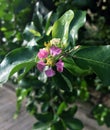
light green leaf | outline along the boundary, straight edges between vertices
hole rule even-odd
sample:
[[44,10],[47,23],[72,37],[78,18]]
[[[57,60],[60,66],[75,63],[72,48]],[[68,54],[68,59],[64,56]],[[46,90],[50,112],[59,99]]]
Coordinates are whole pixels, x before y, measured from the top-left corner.
[[64,45],[68,44],[67,43],[68,38],[69,26],[74,16],[74,14],[72,10],[70,10],[68,11],[54,23],[52,31],[52,37],[55,38],[60,38]]
[[103,82],[106,85],[110,85],[110,77],[109,79],[110,75],[110,45],[105,45],[107,46],[95,46],[87,47],[83,48],[78,51],[77,51],[73,57],[73,58],[78,66],[82,68],[83,69],[92,69],[99,77]]
[[57,113],[57,115],[59,115],[64,111],[67,106],[68,105],[64,102],[62,102],[58,108]]
[[70,32],[69,39],[73,47],[75,44],[76,39],[77,41],[78,35],[78,31],[84,24],[86,20],[86,12],[84,11],[77,10],[74,12],[75,16],[74,14],[74,19],[72,21],[70,25]]
[[36,46],[32,46],[34,47],[27,48],[21,47],[23,48],[16,49],[7,54],[3,61],[1,62],[0,67],[0,83],[2,84],[6,82],[9,78],[11,76],[16,72],[20,70],[20,69],[24,69],[25,67],[27,73],[27,70],[31,70],[29,69],[34,66],[36,63],[35,64],[35,59],[37,51],[37,50]]

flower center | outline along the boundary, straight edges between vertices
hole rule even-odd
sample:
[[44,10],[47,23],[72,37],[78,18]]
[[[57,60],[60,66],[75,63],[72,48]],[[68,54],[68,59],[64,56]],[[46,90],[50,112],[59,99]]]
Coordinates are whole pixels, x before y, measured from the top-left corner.
[[55,65],[54,64],[54,62],[52,58],[46,58],[46,65],[51,66]]

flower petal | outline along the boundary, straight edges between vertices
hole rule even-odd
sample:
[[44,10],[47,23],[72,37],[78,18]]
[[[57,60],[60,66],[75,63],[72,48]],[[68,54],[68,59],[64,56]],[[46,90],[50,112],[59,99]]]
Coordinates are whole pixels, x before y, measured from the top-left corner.
[[41,73],[45,67],[46,64],[42,61],[39,61],[37,64],[37,68]]
[[62,51],[61,49],[55,46],[52,46],[50,49],[50,54],[53,56],[59,55]]
[[39,59],[42,59],[47,57],[49,53],[46,49],[40,49],[40,50],[37,55]]
[[55,71],[51,68],[49,68],[49,69],[45,71],[45,72],[48,78],[49,77],[53,77],[55,75]]
[[57,70],[59,72],[63,72],[64,62],[61,61],[63,60],[59,60],[56,64]]

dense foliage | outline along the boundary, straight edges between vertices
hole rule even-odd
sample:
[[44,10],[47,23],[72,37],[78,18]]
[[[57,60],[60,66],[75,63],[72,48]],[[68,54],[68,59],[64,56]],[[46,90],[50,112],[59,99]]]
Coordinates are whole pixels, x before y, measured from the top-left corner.
[[[109,78],[110,72],[110,36],[110,28],[109,24],[110,20],[109,13],[110,15],[110,2],[106,0],[95,0],[97,1],[89,0],[45,0],[0,0],[0,73],[0,83],[3,84],[10,79],[17,86],[16,90],[17,100],[17,113],[18,115],[23,99],[27,98],[26,109],[37,119],[37,123],[33,125],[33,130],[72,130],[83,130],[83,125],[80,120],[75,118],[75,114],[77,111],[77,107],[76,102],[86,102],[93,103],[94,107],[92,111],[93,115],[100,125],[106,124],[110,128],[110,112],[109,108],[110,104],[106,104],[103,99],[110,94],[110,82]],[[100,93],[99,98],[94,102],[91,101],[92,92]]]

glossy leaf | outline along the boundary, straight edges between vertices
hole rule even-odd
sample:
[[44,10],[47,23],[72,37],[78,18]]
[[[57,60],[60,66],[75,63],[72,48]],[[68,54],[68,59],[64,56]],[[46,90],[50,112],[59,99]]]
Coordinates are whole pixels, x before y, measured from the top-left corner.
[[73,13],[75,13],[74,18],[71,23],[70,26],[70,30],[69,41],[70,41],[72,46],[76,45],[75,44],[75,42],[78,38],[78,31],[84,24],[86,20],[86,12],[84,11],[77,10]]
[[49,123],[44,123],[38,122],[35,124],[34,125],[32,130],[49,130],[50,126],[49,128]]
[[39,31],[41,35],[42,34],[43,28],[42,21],[43,23],[43,16],[41,12],[40,13],[40,8],[42,8],[42,5],[41,7],[40,2],[37,2],[35,6],[35,10],[36,10],[33,15],[33,20],[35,26],[36,26],[38,33]]
[[65,44],[66,44],[68,39],[69,27],[70,24],[74,16],[74,14],[72,10],[67,11],[61,18],[60,18],[54,23],[52,31],[52,37],[55,38],[60,38],[64,45]]
[[109,81],[110,71],[110,45],[106,45],[108,46],[95,46],[82,48],[81,50],[77,51],[73,57],[73,58],[77,64],[79,66],[84,69],[91,69],[98,75],[105,85],[110,85],[110,79]]
[[71,118],[69,117],[73,117],[77,111],[77,106],[74,106],[65,111],[61,114],[61,118],[67,120]]
[[83,129],[83,125],[81,121],[77,119],[73,118],[72,120],[71,118],[66,120],[66,124],[70,130],[82,130]]
[[[67,81],[65,81],[65,80],[62,76],[62,74],[58,73],[53,77],[53,84],[57,87],[63,90],[67,91],[71,91],[73,89],[69,86],[68,86]],[[68,80],[69,80],[69,79],[68,78]]]
[[42,113],[40,114],[36,114],[36,119],[40,121],[40,122],[44,122],[45,123],[51,121],[53,118],[53,114],[51,113]]
[[69,78],[65,76],[63,74],[60,76],[62,76],[64,80],[67,84],[71,92],[73,90],[73,86]]
[[68,57],[69,58],[65,58],[64,61],[65,65],[64,63],[66,69],[73,75],[76,76],[84,75],[90,72],[88,70],[84,70],[82,69],[78,66],[76,64],[73,59]]
[[66,130],[66,124],[65,126],[64,122],[60,121],[58,123],[57,121],[54,125],[53,123],[51,130]]
[[16,72],[20,71],[19,70],[24,68],[27,69],[26,71],[30,69],[30,68],[36,64],[35,62],[35,58],[36,56],[37,50],[36,46],[32,46],[34,47],[27,48],[21,47],[23,48],[16,49],[7,54],[3,61],[1,62],[0,67],[0,82],[1,84],[6,82],[9,78],[11,76]]
[[52,16],[52,12],[50,12],[46,15],[45,20],[46,23],[45,24],[45,29],[46,33],[47,33],[50,27],[51,19]]
[[57,113],[57,115],[59,115],[64,111],[67,106],[68,105],[64,102],[62,102],[58,108]]

